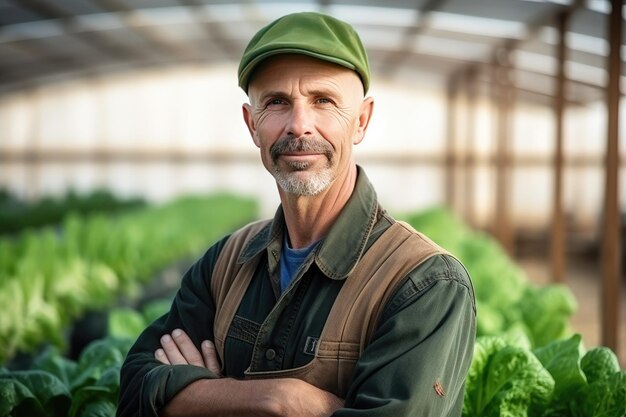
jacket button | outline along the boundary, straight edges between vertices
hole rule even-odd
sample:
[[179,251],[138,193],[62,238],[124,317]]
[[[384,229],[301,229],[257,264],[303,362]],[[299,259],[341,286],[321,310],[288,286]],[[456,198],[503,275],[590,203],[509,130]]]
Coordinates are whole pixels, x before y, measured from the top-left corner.
[[273,349],[268,349],[265,354],[266,359],[269,360],[273,360],[276,356],[276,351]]

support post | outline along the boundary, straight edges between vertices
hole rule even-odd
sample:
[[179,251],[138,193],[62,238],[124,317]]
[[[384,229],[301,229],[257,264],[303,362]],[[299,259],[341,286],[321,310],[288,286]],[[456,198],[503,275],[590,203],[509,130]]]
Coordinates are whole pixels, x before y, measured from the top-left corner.
[[477,82],[477,74],[475,66],[470,68],[465,77],[467,97],[467,115],[466,144],[465,148],[464,197],[464,216],[468,223],[473,226],[476,220],[475,211],[475,203],[474,198],[475,194],[476,156],[475,141],[476,143],[476,119],[477,115],[476,108]]
[[[31,121],[28,127],[28,147],[33,150],[35,155],[41,155],[42,133],[43,115],[40,90],[36,87],[32,87],[27,96],[31,110],[30,117]],[[35,201],[42,198],[44,193],[41,186],[42,169],[41,165],[43,162],[41,157],[37,156],[26,162],[23,165],[26,173],[25,178],[26,182],[25,187],[26,193],[22,197],[29,201]]]
[[514,99],[513,74],[509,48],[504,48],[496,55],[495,72],[496,77],[494,81],[497,88],[496,101],[497,110],[496,155],[495,161],[496,167],[495,214],[495,235],[508,253],[512,254],[514,249],[512,225],[510,219],[510,184],[511,163],[510,148],[512,111]]
[[611,0],[612,8],[608,23],[610,50],[608,63],[609,81],[607,87],[607,109],[608,117],[606,167],[605,198],[602,251],[603,274],[602,291],[602,344],[619,353],[618,340],[620,309],[621,281],[620,236],[621,225],[618,193],[619,173],[619,112],[621,91],[620,86],[621,60],[621,46],[623,21],[622,12],[622,0]]
[[559,33],[559,42],[557,46],[557,68],[554,105],[555,127],[554,172],[553,212],[551,248],[551,258],[552,280],[556,282],[564,282],[565,268],[565,222],[563,208],[563,149],[565,98],[565,80],[566,38],[567,25],[569,18],[569,13],[565,12],[557,16],[557,25]]
[[456,134],[458,110],[458,83],[455,76],[448,81],[447,95],[446,138],[445,163],[444,171],[445,183],[445,199],[447,207],[452,211],[456,211],[456,154],[457,134]]

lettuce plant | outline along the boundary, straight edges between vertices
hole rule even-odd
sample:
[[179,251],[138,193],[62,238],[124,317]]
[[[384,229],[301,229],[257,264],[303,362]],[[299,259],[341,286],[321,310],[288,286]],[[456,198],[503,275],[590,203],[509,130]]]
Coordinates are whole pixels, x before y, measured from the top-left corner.
[[607,347],[598,347],[585,352],[580,335],[576,334],[567,339],[555,340],[540,348],[533,350],[529,348],[530,344],[520,332],[505,335],[480,337],[476,342],[474,355],[467,380],[462,417],[626,417],[626,371],[621,371],[615,354]]
[[572,399],[572,417],[626,417],[626,371],[621,371],[612,373],[604,378],[599,379],[588,385],[578,398]]
[[20,371],[0,370],[0,417],[107,417],[114,416],[119,392],[119,373],[122,362],[131,345],[131,340],[107,338],[93,342],[82,352],[77,363],[61,356],[56,348],[50,347],[37,357],[31,370]]
[[586,377],[588,384],[571,403],[572,417],[626,417],[626,371],[621,371],[616,355],[608,347],[597,347],[587,352],[581,359],[581,367]]
[[463,417],[517,417],[538,416],[539,411],[547,405],[554,389],[554,379],[528,348],[511,345],[508,340],[503,337],[493,336],[486,336],[478,339],[475,346],[474,355],[466,383],[466,391],[463,409]]

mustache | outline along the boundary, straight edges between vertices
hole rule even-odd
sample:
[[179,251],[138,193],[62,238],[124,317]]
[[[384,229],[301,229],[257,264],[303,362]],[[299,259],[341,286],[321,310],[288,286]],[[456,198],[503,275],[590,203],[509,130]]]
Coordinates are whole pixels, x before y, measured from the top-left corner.
[[323,140],[313,137],[304,139],[304,138],[283,137],[276,141],[270,148],[270,154],[273,161],[275,162],[282,153],[307,152],[324,154],[329,161],[331,160],[333,154],[333,150],[330,144]]

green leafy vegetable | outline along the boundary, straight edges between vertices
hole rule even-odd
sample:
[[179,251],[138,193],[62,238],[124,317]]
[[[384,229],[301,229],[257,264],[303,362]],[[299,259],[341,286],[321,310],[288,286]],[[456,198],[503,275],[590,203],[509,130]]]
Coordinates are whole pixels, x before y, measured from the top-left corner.
[[145,319],[146,323],[151,323],[160,317],[167,312],[168,312],[171,306],[172,302],[171,298],[164,298],[160,299],[154,300],[145,305],[142,309],[143,315]]
[[0,370],[0,417],[26,417],[114,417],[119,390],[119,375],[122,362],[133,341],[107,338],[92,342],[82,353],[77,363],[61,356],[56,348],[48,348],[38,356],[33,364],[34,369],[26,371],[16,371]]
[[63,382],[53,375],[44,371],[34,370],[26,370],[0,374],[0,391],[1,395],[0,406],[1,416],[30,416],[63,417],[67,415],[71,396]]
[[114,338],[135,340],[144,329],[151,323],[169,311],[172,300],[167,298],[153,300],[145,305],[140,312],[130,308],[117,308],[112,310],[109,314],[108,334]]
[[59,349],[53,346],[48,346],[42,353],[37,356],[33,362],[32,368],[48,372],[61,380],[65,386],[69,387],[70,386],[76,372],[77,367],[77,363],[60,355]]
[[139,312],[130,308],[119,308],[109,312],[108,333],[114,337],[136,339],[142,330],[146,328],[147,324],[143,315]]
[[115,417],[117,397],[116,399],[116,393],[105,387],[95,386],[88,386],[78,390],[73,399],[72,406],[69,413],[69,417]]
[[494,337],[484,337],[477,340],[474,357],[470,369],[467,381],[466,394],[463,411],[463,417],[524,417],[532,415],[533,411],[544,407],[550,400],[554,387],[554,381],[549,373],[532,353],[526,349],[520,347],[508,345],[504,338]]
[[599,379],[589,385],[585,391],[580,395],[579,400],[573,399],[573,403],[577,404],[573,407],[574,413],[574,417],[626,417],[626,370],[620,372],[616,372],[605,378]]
[[579,391],[587,385],[587,381],[580,365],[582,348],[580,335],[577,334],[566,340],[558,340],[551,343],[534,351],[535,355],[552,376],[555,382],[554,397],[553,402],[559,403],[576,396]]
[[226,194],[217,194],[209,197],[183,197],[168,204],[128,211],[111,218],[98,213],[85,218],[74,214],[65,217],[61,226],[37,231],[28,230],[12,239],[0,239],[0,303],[3,307],[3,313],[0,317],[0,364],[4,363],[18,351],[35,352],[42,343],[50,343],[65,349],[64,328],[88,310],[103,309],[113,304],[122,294],[130,299],[139,294],[138,288],[172,263],[199,256],[214,240],[257,217],[257,206],[254,201]]
[[569,319],[577,308],[577,303],[573,295],[569,289],[562,285],[547,285],[549,286],[537,287],[528,286],[525,290],[525,292],[519,303],[522,319],[528,330],[529,336],[535,347],[543,346],[551,341],[560,339],[572,333],[569,326]]
[[585,354],[581,361],[581,368],[590,384],[603,379],[615,373],[620,371],[618,360],[614,352],[610,349],[606,347],[596,347]]
[[102,339],[93,342],[81,353],[73,380],[70,385],[72,390],[74,390],[85,385],[90,385],[98,381],[108,368],[122,363],[127,352],[130,348],[132,340],[114,339]]

